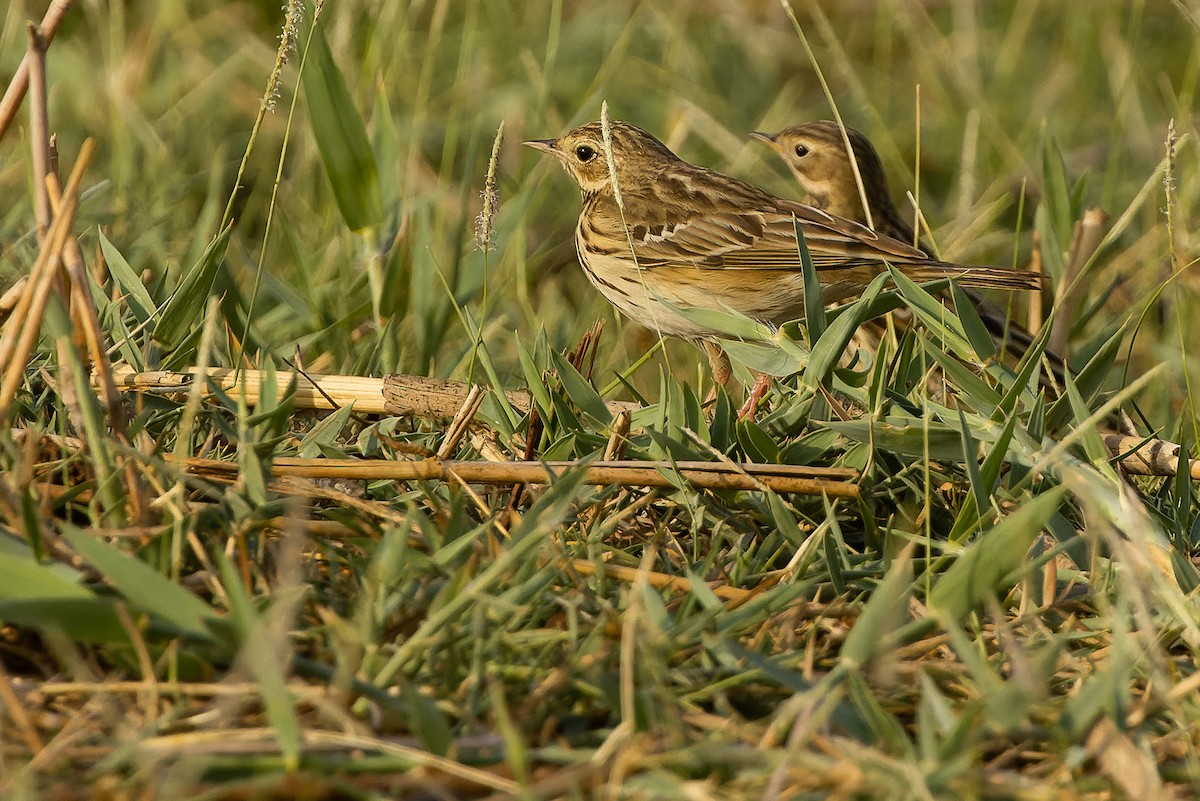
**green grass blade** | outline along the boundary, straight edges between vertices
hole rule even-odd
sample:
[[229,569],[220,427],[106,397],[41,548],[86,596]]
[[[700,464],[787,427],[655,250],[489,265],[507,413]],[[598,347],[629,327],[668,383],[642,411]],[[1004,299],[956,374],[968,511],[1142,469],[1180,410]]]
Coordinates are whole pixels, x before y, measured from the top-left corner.
[[185,589],[144,562],[129,555],[89,533],[67,524],[63,528],[63,536],[77,552],[102,573],[132,606],[174,626],[179,631],[197,639],[211,640],[210,624],[216,617],[212,608]]
[[331,51],[320,20],[309,17],[309,35],[301,77],[310,123],[326,174],[342,217],[348,228],[353,231],[378,227],[383,221],[383,210],[377,165],[362,117],[354,103],[341,70]]
[[179,347],[203,318],[203,312],[225,255],[232,231],[232,222],[211,241],[199,260],[191,266],[178,286],[166,303],[153,330],[153,339],[169,352]]
[[1062,503],[1065,490],[1059,486],[1031,499],[971,543],[933,587],[928,600],[929,606],[948,618],[957,621],[984,604],[989,597],[1007,590],[1015,574],[1020,570],[1027,552],[1037,536]]

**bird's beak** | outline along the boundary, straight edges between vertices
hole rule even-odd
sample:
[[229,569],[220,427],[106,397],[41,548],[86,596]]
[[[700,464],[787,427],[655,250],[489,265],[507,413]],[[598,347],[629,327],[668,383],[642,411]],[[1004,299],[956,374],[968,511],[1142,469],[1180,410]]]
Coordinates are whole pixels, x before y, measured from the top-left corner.
[[557,140],[553,139],[547,139],[545,140],[531,140],[523,141],[522,144],[539,151],[553,155],[558,155]]
[[763,132],[753,131],[749,134],[753,138],[761,141],[777,152],[781,152],[782,148],[776,139],[777,135],[768,134]]

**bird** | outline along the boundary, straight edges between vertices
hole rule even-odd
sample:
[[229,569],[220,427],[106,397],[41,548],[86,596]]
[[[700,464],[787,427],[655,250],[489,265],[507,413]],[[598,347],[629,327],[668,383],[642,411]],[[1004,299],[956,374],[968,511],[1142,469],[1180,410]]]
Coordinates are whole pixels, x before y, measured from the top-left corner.
[[[785,128],[774,135],[756,131],[750,134],[778,153],[804,191],[806,202],[831,214],[861,223],[879,232],[926,250],[914,237],[913,229],[899,212],[891,200],[887,177],[877,150],[863,133],[850,127],[844,128],[853,153],[854,163],[848,156],[841,129],[835,121],[821,120]],[[854,171],[855,163],[861,176],[864,192],[860,193]],[[863,193],[867,197],[866,209],[863,204]]]
[[661,334],[680,338],[704,348],[716,383],[725,386],[731,377],[730,363],[718,343],[722,332],[680,309],[731,310],[775,327],[804,315],[804,283],[796,231],[801,231],[827,303],[855,297],[889,264],[918,283],[952,278],[967,286],[1029,291],[1041,287],[1041,275],[1028,271],[956,264],[936,260],[909,244],[813,206],[778,197],[741,180],[683,160],[650,133],[628,122],[589,122],[554,139],[528,140],[522,144],[556,158],[578,185],[584,200],[575,233],[578,260],[591,283],[622,314]]
[[[877,150],[863,133],[851,127],[845,127],[845,139],[838,123],[830,120],[819,120],[785,128],[777,133],[752,132],[750,136],[764,143],[779,155],[804,191],[806,202],[831,214],[869,226],[879,233],[908,243],[926,252],[930,249],[919,239],[892,201],[886,174]],[[1033,335],[1012,320],[981,294],[966,287],[965,292],[995,344],[1019,360],[1035,341]],[[1064,360],[1052,352],[1044,351],[1051,371],[1062,387],[1062,374],[1066,367]],[[855,163],[862,181],[862,192],[854,174]],[[1056,387],[1052,382],[1045,382],[1050,389]]]

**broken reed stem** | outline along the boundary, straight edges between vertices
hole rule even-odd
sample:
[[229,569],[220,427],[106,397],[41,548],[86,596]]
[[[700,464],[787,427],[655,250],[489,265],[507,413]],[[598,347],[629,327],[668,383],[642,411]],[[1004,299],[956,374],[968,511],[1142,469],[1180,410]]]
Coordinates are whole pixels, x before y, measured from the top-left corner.
[[[585,482],[594,485],[676,487],[681,479],[699,488],[718,490],[753,490],[765,486],[776,492],[851,498],[859,498],[859,486],[844,480],[858,477],[855,471],[837,468],[820,468],[786,465],[745,464],[731,466],[705,462],[594,462],[582,467]],[[466,483],[491,484],[529,483],[549,484],[566,470],[581,468],[579,462],[495,462],[429,459],[418,461],[277,458],[271,463],[274,475],[351,480],[460,480]],[[228,475],[238,471],[237,463],[211,459],[187,458],[187,471],[199,475]],[[677,478],[662,471],[676,472]]]
[[[1048,291],[1049,283],[1043,280],[1043,288],[1039,291],[1028,293],[1028,319],[1026,323],[1026,328],[1032,336],[1036,336],[1044,325],[1045,319],[1045,296]],[[1040,233],[1035,228],[1031,235],[1032,247],[1028,269],[1040,275],[1044,274],[1043,262],[1041,252],[1041,240]]]
[[79,200],[80,185],[95,150],[95,141],[89,137],[84,143],[63,195],[62,213],[54,218],[43,244],[39,257],[31,272],[31,280],[14,313],[9,319],[0,338],[0,366],[5,370],[0,389],[0,420],[8,415],[27,366],[28,360],[41,329],[45,308],[54,279],[62,262],[61,256],[66,241],[70,236]]
[[[1114,434],[1104,435],[1105,446],[1118,460],[1119,464],[1129,473],[1140,475],[1171,476],[1178,474],[1183,459],[1181,446],[1167,441]],[[1194,480],[1200,481],[1200,459],[1188,460],[1188,475]]]
[[[13,121],[29,86],[31,56],[27,53],[14,74],[0,102],[0,141]],[[38,32],[44,50],[52,42],[72,4],[72,0],[53,0],[38,26]]]
[[[433,418],[453,418],[460,411],[473,386],[464,382],[410,375],[395,374],[379,378],[343,375],[295,373],[295,404],[297,408],[331,410],[353,403],[356,413]],[[266,375],[261,371],[224,368],[209,368],[201,372],[194,370],[186,373],[163,371],[137,372],[127,365],[114,365],[113,379],[122,391],[139,391],[171,396],[186,396],[198,374],[212,382],[223,392],[241,391],[244,385],[248,404],[258,404]],[[528,413],[532,402],[530,393],[524,389],[505,392],[510,404],[521,414]],[[285,392],[293,378],[293,373],[282,371],[275,374],[277,392]],[[640,408],[636,403],[613,401],[606,404],[612,413]],[[211,395],[206,385],[200,389],[203,396]]]

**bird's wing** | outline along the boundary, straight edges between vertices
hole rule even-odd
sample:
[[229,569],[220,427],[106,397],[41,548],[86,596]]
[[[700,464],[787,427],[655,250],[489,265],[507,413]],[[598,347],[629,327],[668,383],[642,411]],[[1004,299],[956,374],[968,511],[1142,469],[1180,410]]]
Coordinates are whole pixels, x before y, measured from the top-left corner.
[[801,266],[795,230],[801,230],[815,267],[819,270],[874,264],[881,266],[885,260],[899,263],[926,262],[926,255],[901,242],[881,236],[861,225],[834,217],[802,203],[779,208],[699,210],[668,215],[653,223],[633,225],[630,229],[630,239],[641,266],[692,264],[699,269],[762,269],[797,270]]

